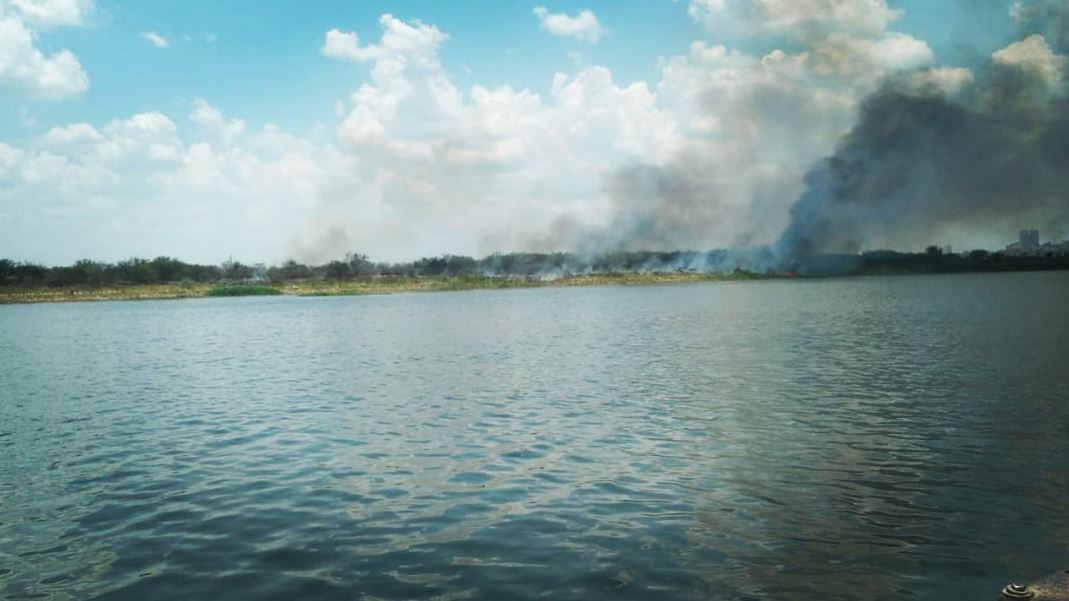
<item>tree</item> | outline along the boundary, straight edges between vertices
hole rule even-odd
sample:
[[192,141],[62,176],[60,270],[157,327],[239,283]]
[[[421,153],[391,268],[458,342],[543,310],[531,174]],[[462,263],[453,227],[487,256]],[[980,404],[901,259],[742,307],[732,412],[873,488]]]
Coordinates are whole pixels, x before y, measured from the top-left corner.
[[273,267],[268,270],[268,275],[269,279],[276,282],[309,279],[313,276],[312,270],[306,265],[300,264],[292,260],[288,260],[279,267]]
[[116,265],[116,269],[119,281],[128,283],[145,284],[158,281],[158,276],[152,264],[144,259],[138,258],[132,258],[120,262]]
[[350,278],[350,264],[340,261],[332,261],[321,267],[323,275],[326,279],[331,279],[338,280]]
[[42,284],[46,282],[46,279],[49,269],[41,265],[24,262],[14,265],[14,282],[21,284]]
[[222,275],[224,279],[235,281],[245,281],[252,278],[254,271],[253,267],[241,263],[236,261],[228,260],[222,264]]
[[0,259],[0,285],[14,281],[16,276],[16,265],[13,261],[6,259]]
[[151,261],[151,265],[159,281],[168,282],[177,282],[189,278],[189,265],[177,259],[164,256],[159,256]]
[[382,272],[379,268],[369,260],[367,255],[357,253],[353,253],[347,256],[350,273],[358,277],[374,275]]

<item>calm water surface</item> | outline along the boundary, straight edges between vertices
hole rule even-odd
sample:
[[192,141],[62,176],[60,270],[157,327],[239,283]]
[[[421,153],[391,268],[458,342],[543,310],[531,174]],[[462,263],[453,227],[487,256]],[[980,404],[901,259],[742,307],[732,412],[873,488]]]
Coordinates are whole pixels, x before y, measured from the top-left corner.
[[11,599],[991,599],[1007,580],[1033,578],[1069,564],[1069,272],[500,291],[317,299],[263,298],[0,306],[0,597]]

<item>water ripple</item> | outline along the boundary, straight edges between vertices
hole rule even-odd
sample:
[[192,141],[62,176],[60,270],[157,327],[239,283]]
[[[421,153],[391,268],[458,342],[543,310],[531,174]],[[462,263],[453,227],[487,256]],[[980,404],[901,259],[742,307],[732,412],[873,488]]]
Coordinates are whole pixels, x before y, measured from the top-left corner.
[[553,289],[361,298],[307,299],[276,298],[0,307],[0,418],[0,597],[12,599],[536,599],[930,599],[990,597],[1005,580],[1048,572],[1069,562],[1067,371],[1069,278],[1064,273],[585,289]]

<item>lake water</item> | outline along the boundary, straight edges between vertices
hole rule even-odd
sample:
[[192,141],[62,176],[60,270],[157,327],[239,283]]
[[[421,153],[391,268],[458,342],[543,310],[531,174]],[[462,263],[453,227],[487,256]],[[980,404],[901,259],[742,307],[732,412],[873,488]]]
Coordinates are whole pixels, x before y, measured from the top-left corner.
[[0,597],[15,599],[993,599],[1004,582],[1034,578],[1069,565],[1069,272],[493,291],[342,298],[245,298],[0,307]]

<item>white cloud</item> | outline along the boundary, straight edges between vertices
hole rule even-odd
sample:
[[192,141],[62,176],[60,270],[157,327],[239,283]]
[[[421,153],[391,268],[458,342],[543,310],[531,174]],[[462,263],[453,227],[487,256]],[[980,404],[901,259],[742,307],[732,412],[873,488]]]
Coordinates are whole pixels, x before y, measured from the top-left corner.
[[1014,22],[1020,24],[1025,22],[1031,18],[1031,7],[1020,1],[1016,1],[1010,8],[1010,15]]
[[1049,86],[1054,87],[1060,84],[1069,64],[1069,58],[1055,53],[1042,35],[1036,34],[1013,43],[1006,47],[993,53],[992,58],[997,65],[1019,69],[1033,73],[1040,77]]
[[56,98],[80,94],[89,88],[89,79],[75,55],[66,49],[47,56],[36,47],[36,35],[14,11],[6,13],[0,4],[0,90],[7,88],[29,97]]
[[89,144],[101,142],[104,138],[95,128],[86,123],[77,123],[64,126],[58,126],[51,129],[43,136],[41,140],[46,146],[53,147],[68,147],[83,144]]
[[[321,206],[319,222],[334,223],[341,219],[353,225],[353,239],[391,259],[448,251],[476,254],[502,248],[518,248],[529,231],[545,228],[562,215],[571,213],[594,221],[601,218],[601,174],[625,160],[661,161],[671,154],[678,139],[675,125],[657,106],[656,95],[643,82],[620,87],[604,67],[585,68],[574,75],[556,74],[548,98],[524,89],[475,87],[466,93],[456,86],[439,63],[438,49],[446,37],[434,27],[384,17],[382,38],[377,45],[360,46],[357,40],[333,48],[347,48],[339,55],[373,61],[370,82],[353,92],[338,134],[344,151],[353,160],[353,173],[334,182],[335,190]],[[310,232],[305,247],[313,247],[317,236]]]
[[140,32],[139,37],[146,41],[155,47],[161,49],[167,48],[170,46],[168,39],[154,31]]
[[955,96],[959,94],[968,86],[974,82],[976,76],[968,69],[964,68],[943,67],[937,68],[922,69],[912,73],[902,80],[896,82],[905,92],[915,94],[937,94],[949,96]]
[[[229,251],[246,261],[283,258],[288,234],[319,197],[319,189],[326,173],[340,171],[331,149],[281,132],[270,125],[250,133],[201,100],[191,118],[200,129],[180,135],[176,123],[161,113],[142,113],[97,127],[82,122],[53,129],[22,149],[0,143],[0,202],[16,225],[0,244],[0,255],[16,254],[37,260],[67,262],[83,256],[112,260],[131,256],[177,255],[192,260],[219,262]],[[56,240],[67,240],[69,244],[57,245]]]
[[405,22],[389,14],[385,14],[378,20],[384,32],[379,44],[361,47],[357,34],[333,29],[327,32],[321,52],[324,56],[360,62],[386,60],[385,68],[397,68],[396,59],[403,56],[415,61],[425,67],[437,64],[437,47],[449,37],[432,25],[426,25],[419,21]]
[[320,52],[325,56],[335,58],[359,61],[368,60],[373,54],[366,49],[360,49],[358,41],[358,37],[355,33],[349,32],[342,32],[336,29],[332,29],[325,34],[325,42]]
[[605,32],[596,15],[591,10],[583,10],[573,16],[562,13],[550,13],[546,7],[539,6],[533,9],[533,13],[537,16],[543,29],[554,35],[572,37],[591,44],[597,43],[603,36]]
[[220,111],[202,99],[196,99],[195,104],[195,109],[190,117],[191,121],[200,127],[209,136],[228,144],[239,138],[245,131],[246,125],[244,121],[239,119],[226,120]]
[[[47,231],[82,244],[77,254],[113,258],[129,254],[177,253],[192,260],[217,260],[210,249],[233,248],[247,259],[281,260],[287,252],[300,252],[305,259],[322,260],[358,249],[388,260],[442,252],[481,253],[499,246],[518,248],[530,230],[546,227],[563,213],[599,219],[600,174],[624,160],[660,161],[671,155],[679,139],[673,122],[657,107],[657,95],[643,83],[618,85],[604,67],[592,67],[571,75],[556,74],[548,97],[506,87],[459,90],[441,67],[437,49],[447,37],[433,26],[383,17],[381,38],[369,46],[353,45],[367,53],[372,78],[344,104],[337,138],[342,148],[289,135],[269,125],[255,131],[202,100],[196,101],[189,119],[193,128],[183,133],[167,115],[147,112],[97,127],[82,122],[52,129],[28,148],[9,151],[0,200],[20,204],[20,232]],[[23,243],[49,257],[38,236],[19,234]],[[91,229],[74,225],[95,218]]]
[[850,33],[871,35],[880,33],[902,13],[888,6],[886,0],[692,0],[689,9],[691,16],[703,23],[715,36],[729,30],[737,30],[750,35],[782,35],[802,39],[811,39],[830,32]]
[[811,67],[816,74],[847,78],[855,82],[862,80],[872,83],[885,77],[889,72],[906,70],[928,65],[934,61],[934,55],[928,44],[906,34],[890,32],[876,37],[858,37],[850,34],[834,33],[813,43],[810,51]]
[[[657,83],[619,83],[607,68],[593,65],[553,74],[548,94],[505,86],[460,88],[442,65],[439,52],[449,36],[433,25],[382,15],[377,40],[333,29],[325,33],[321,54],[350,63],[338,68],[369,70],[368,80],[337,106],[337,134],[328,140],[290,135],[272,126],[254,127],[199,99],[193,103],[187,132],[166,115],[148,112],[102,125],[79,123],[55,128],[23,148],[0,145],[0,205],[18,221],[14,239],[0,242],[0,257],[8,247],[47,261],[56,255],[43,240],[70,239],[63,261],[83,255],[117,259],[130,254],[175,254],[191,260],[218,260],[231,251],[244,260],[279,260],[296,251],[303,260],[322,261],[355,250],[382,260],[407,260],[423,255],[569,247],[584,233],[621,223],[621,218],[683,208],[684,223],[664,231],[678,247],[703,248],[769,242],[779,234],[811,164],[832,152],[838,139],[853,126],[860,101],[890,76],[901,76],[919,88],[959,92],[973,77],[964,69],[932,69],[933,53],[924,42],[886,28],[896,14],[883,3],[801,0],[811,13],[782,6],[802,34],[786,34],[784,24],[751,25],[791,37],[791,49],[753,54],[697,40],[685,54],[663,59]],[[738,22],[755,10],[772,10],[775,0],[694,1],[691,11],[705,22],[708,10]],[[1009,50],[998,60],[1045,64],[1039,48]],[[618,178],[620,166],[645,165],[630,176]]]
[[82,25],[86,17],[93,12],[94,8],[92,0],[5,0],[0,2],[0,13],[3,13],[3,4],[7,4],[13,12],[19,16],[21,20],[34,25],[43,26],[73,26]]
[[0,177],[7,175],[14,167],[24,154],[22,150],[0,142]]

